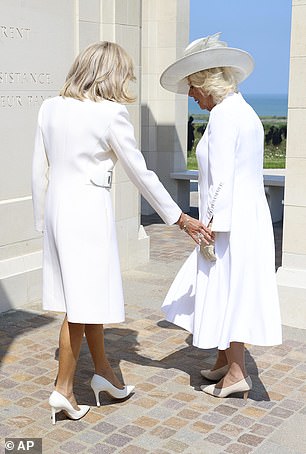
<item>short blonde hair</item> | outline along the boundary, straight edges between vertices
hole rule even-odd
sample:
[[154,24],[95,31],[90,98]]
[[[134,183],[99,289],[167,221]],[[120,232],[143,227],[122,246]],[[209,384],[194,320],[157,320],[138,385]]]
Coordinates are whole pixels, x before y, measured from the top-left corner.
[[135,79],[132,59],[122,47],[115,43],[106,41],[102,41],[91,44],[80,53],[75,60],[68,74],[64,85],[59,94],[64,97],[70,97],[81,100],[88,98],[96,102],[104,99],[115,101],[121,103],[130,103],[136,99],[128,91],[128,83]]
[[215,104],[220,103],[229,93],[233,92],[237,92],[237,84],[234,71],[231,67],[218,67],[204,70],[191,74],[188,78],[189,84],[197,88],[201,88],[206,95],[211,95]]

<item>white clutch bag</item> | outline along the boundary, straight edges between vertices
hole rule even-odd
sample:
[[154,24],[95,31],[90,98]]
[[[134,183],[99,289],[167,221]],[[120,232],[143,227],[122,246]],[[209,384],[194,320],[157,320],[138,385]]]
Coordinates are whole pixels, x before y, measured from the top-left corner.
[[200,246],[200,249],[201,253],[205,259],[211,262],[215,262],[217,258],[216,259],[215,251],[214,242],[212,242],[209,244],[208,245],[203,242],[202,242]]
[[[217,259],[216,255],[215,254],[215,243],[214,241],[210,241],[209,244],[207,244],[203,242],[201,242],[200,247],[200,251],[203,257],[207,260],[211,262],[215,262]],[[209,223],[208,227],[211,227],[211,223]]]

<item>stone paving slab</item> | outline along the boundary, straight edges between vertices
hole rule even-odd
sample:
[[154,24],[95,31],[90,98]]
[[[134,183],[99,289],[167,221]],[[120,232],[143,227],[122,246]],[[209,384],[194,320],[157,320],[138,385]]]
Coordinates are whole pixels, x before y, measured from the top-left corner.
[[76,376],[75,393],[79,403],[92,405],[90,412],[80,421],[71,421],[62,414],[58,414],[56,426],[52,426],[47,398],[52,390],[57,368],[57,343],[62,314],[41,312],[39,302],[0,316],[0,352],[2,365],[0,371],[0,403],[1,409],[0,432],[0,453],[4,452],[4,437],[43,437],[43,453],[77,453],[167,454],[171,453],[202,454],[232,453],[239,454],[259,453],[266,454],[306,454],[305,428],[306,408],[306,331],[284,327],[284,342],[281,346],[266,348],[248,345],[246,354],[247,366],[255,386],[246,402],[238,394],[222,400],[200,392],[200,387],[205,381],[200,375],[200,369],[208,367],[214,362],[215,349],[201,350],[193,347],[191,334],[165,321],[159,308],[166,291],[178,268],[194,247],[191,241],[174,227],[152,224],[145,227],[151,236],[152,258],[148,265],[124,274],[127,316],[125,324],[105,326],[106,349],[110,360],[118,375],[123,377],[126,383],[136,385],[135,393],[124,401],[116,401],[101,392],[101,408],[95,407],[95,399],[89,383],[94,370],[87,345],[83,342]]
[[44,453],[100,452],[141,453],[152,452],[169,453],[227,453],[276,452],[296,454],[305,452],[305,432],[302,428],[306,418],[306,344],[287,338],[282,346],[269,349],[247,346],[247,364],[255,385],[246,403],[238,396],[220,400],[206,395],[198,389],[203,382],[199,372],[202,367],[208,367],[213,361],[214,350],[204,351],[194,348],[189,334],[168,324],[162,318],[160,312],[134,305],[127,306],[129,322],[118,326],[109,326],[105,329],[106,347],[113,366],[126,382],[136,384],[135,394],[125,401],[115,401],[101,393],[101,408],[94,407],[94,395],[88,386],[93,370],[87,344],[83,343],[76,379],[75,391],[79,402],[93,407],[86,417],[79,421],[71,421],[59,414],[56,426],[52,426],[47,401],[56,374],[57,362],[56,344],[62,315],[41,314],[37,306],[33,305],[22,312],[26,324],[18,311],[1,316],[1,322],[3,364],[1,369],[0,398],[2,413],[0,428],[1,436],[28,437],[43,437]]

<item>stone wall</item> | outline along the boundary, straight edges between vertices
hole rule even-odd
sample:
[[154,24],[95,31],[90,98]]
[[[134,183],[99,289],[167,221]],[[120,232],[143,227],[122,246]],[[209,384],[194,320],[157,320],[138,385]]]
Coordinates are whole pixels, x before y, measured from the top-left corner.
[[[0,39],[1,53],[0,76],[0,256],[0,312],[21,305],[41,297],[41,237],[34,230],[30,186],[31,164],[37,113],[43,99],[57,94],[63,83],[68,70],[76,54],[89,43],[100,40],[114,41],[123,46],[132,56],[135,64],[137,80],[134,89],[137,95],[137,102],[128,106],[138,142],[142,144],[148,166],[159,173],[163,182],[183,208],[187,208],[189,193],[184,185],[175,183],[169,176],[171,171],[185,169],[185,154],[187,111],[187,100],[179,96],[170,95],[159,87],[159,72],[182,51],[188,41],[189,13],[187,0],[153,0],[53,0],[49,2],[33,0],[2,0],[0,4]],[[126,269],[145,262],[149,259],[149,239],[140,223],[140,199],[138,191],[130,182],[121,167],[117,163],[112,191],[122,269]]]
[[44,99],[57,94],[75,54],[75,6],[73,1],[54,0],[43,7],[35,0],[8,0],[0,2],[0,44],[1,48],[0,81],[0,217],[0,310],[3,311],[39,297],[41,284],[41,237],[33,230],[33,221],[30,179],[34,136],[38,109]]

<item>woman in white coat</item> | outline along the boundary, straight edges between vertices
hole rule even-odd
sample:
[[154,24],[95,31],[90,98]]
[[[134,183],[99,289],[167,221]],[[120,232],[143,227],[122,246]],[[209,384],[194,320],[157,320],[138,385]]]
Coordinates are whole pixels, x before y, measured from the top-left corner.
[[253,69],[253,60],[249,54],[239,49],[229,48],[216,34],[193,42],[186,48],[184,56],[165,70],[161,77],[161,85],[168,90],[180,93],[187,93],[199,104],[200,108],[210,111],[209,122],[196,150],[199,169],[199,202],[200,220],[206,225],[210,225],[215,238],[214,243],[208,247],[197,247],[180,270],[170,289],[163,306],[167,319],[193,333],[193,344],[202,349],[218,348],[218,355],[212,370],[201,370],[202,377],[218,383],[201,387],[204,392],[219,397],[224,397],[238,391],[246,396],[253,385],[245,367],[244,343],[266,346],[281,344],[281,325],[275,273],[273,229],[263,183],[263,152],[264,136],[262,124],[254,111],[245,101],[237,89],[237,84],[247,77]]
[[124,306],[117,244],[110,192],[113,168],[118,158],[128,175],[151,205],[168,225],[176,223],[185,228],[196,242],[201,234],[210,237],[209,231],[198,221],[183,214],[153,172],[147,169],[143,156],[137,148],[127,109],[123,104],[134,101],[127,91],[128,83],[134,78],[132,61],[125,51],[115,43],[98,42],[85,49],[76,59],[68,75],[60,96],[44,101],[39,112],[33,163],[33,176],[32,185],[35,225],[37,230],[44,233],[43,288],[43,309],[54,311],[62,311],[66,313],[61,329],[59,341],[59,367],[55,390],[48,399],[52,409],[53,424],[55,421],[55,413],[63,409],[71,419],[79,419],[89,410],[88,406],[77,405],[73,392],[73,381],[82,339],[85,333],[96,371],[91,384],[99,406],[99,391],[105,391],[119,399],[126,397],[133,391],[134,386],[123,386],[113,372],[104,351],[103,324],[124,322]]

